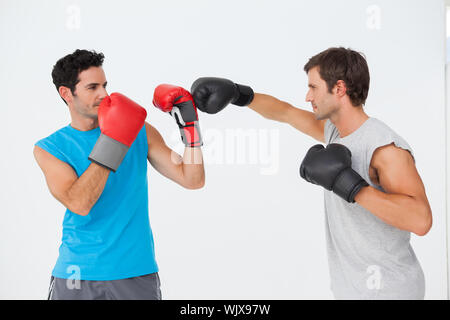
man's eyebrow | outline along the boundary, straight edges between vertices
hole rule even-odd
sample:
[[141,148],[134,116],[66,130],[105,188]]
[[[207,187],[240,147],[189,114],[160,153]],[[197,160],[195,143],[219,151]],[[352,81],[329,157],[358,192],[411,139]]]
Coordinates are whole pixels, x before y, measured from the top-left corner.
[[[96,86],[100,84],[98,83],[90,83],[86,85],[85,84],[85,88],[92,86]],[[107,85],[107,81],[102,85],[105,86]]]

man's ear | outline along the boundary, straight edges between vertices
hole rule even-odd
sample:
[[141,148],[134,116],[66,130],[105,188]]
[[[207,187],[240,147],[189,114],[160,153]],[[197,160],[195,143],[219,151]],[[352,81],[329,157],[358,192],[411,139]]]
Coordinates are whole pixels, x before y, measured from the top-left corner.
[[60,86],[58,89],[58,91],[60,95],[66,102],[67,103],[72,102],[73,98],[72,92],[71,92],[70,88],[64,86]]
[[346,93],[346,85],[344,81],[342,80],[338,80],[335,85],[335,91],[339,97],[343,97]]

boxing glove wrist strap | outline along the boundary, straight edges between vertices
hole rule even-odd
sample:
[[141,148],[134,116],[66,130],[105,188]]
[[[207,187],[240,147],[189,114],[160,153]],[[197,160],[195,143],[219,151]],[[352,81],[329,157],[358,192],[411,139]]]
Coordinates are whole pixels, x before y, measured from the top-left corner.
[[107,168],[115,172],[119,166],[126,154],[129,148],[128,146],[113,139],[101,133],[88,158],[89,160]]
[[336,179],[333,185],[333,192],[334,192],[345,200],[350,203],[355,203],[354,199],[356,195],[362,187],[368,186],[368,183],[355,171],[351,168],[346,168],[348,169],[343,170]]
[[239,94],[236,100],[232,102],[232,104],[240,106],[245,106],[249,105],[252,101],[254,97],[254,93],[251,87],[243,85],[237,84],[235,84]]
[[202,137],[201,135],[199,125],[197,121],[187,123],[183,126],[179,125],[180,130],[181,138],[186,147],[199,147],[203,145]]

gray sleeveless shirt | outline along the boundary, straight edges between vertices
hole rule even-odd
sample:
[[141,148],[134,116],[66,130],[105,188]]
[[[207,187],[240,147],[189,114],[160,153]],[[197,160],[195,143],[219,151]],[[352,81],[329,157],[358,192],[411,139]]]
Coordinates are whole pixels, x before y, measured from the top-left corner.
[[[324,204],[325,210],[326,237],[331,283],[331,289],[336,299],[424,299],[425,284],[423,272],[410,243],[410,232],[402,230],[387,224],[357,203],[349,203],[330,191],[325,190]],[[369,177],[369,168],[373,153],[379,147],[393,143],[398,147],[408,150],[413,157],[413,153],[407,142],[381,121],[374,118],[369,118],[355,131],[342,139],[336,127],[328,119],[325,125],[325,142],[342,144],[349,148],[352,154],[352,168],[357,172],[373,187],[384,192],[381,187],[373,184]]]

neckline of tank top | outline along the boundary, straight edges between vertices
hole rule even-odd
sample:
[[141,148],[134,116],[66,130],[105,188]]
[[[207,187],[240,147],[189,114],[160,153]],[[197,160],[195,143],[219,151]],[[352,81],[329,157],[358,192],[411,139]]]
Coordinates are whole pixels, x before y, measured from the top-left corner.
[[350,137],[355,136],[355,134],[359,131],[360,131],[366,126],[369,121],[369,120],[374,119],[371,117],[367,117],[369,118],[365,120],[358,128],[348,135],[344,137],[341,137],[339,133],[339,137],[341,140],[346,139]]
[[76,129],[71,126],[71,124],[69,124],[66,128],[70,131],[76,134],[86,136],[93,136],[98,135],[99,131],[100,133],[100,128],[98,127],[95,128],[90,130],[84,131]]

